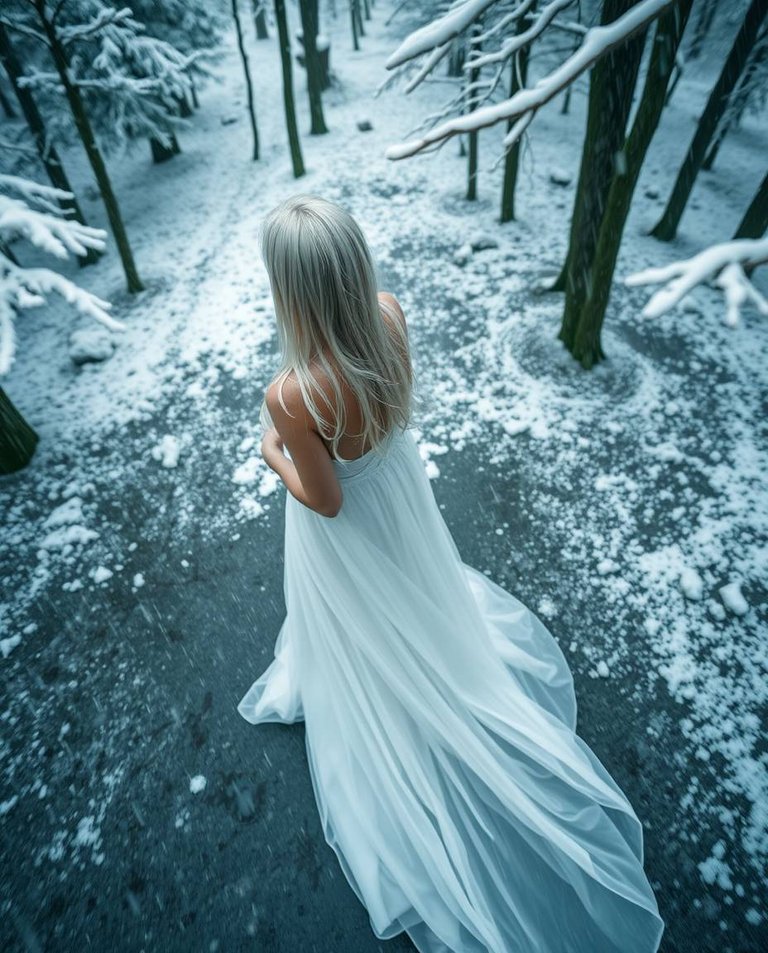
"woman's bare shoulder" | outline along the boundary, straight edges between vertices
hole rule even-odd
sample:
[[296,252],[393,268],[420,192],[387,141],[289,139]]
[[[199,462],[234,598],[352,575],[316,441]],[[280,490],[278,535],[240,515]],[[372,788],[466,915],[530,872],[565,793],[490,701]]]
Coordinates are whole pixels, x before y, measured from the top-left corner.
[[303,414],[306,410],[301,391],[294,372],[290,372],[277,376],[268,385],[265,396],[268,409],[273,416],[287,411],[293,417],[297,412]]
[[403,310],[395,296],[388,292],[381,291],[378,294],[379,299],[381,300],[393,310],[398,317],[407,336],[407,322]]
[[384,302],[394,308],[403,320],[405,319],[403,311],[396,297],[389,292],[381,291],[377,293],[380,299],[384,299]]

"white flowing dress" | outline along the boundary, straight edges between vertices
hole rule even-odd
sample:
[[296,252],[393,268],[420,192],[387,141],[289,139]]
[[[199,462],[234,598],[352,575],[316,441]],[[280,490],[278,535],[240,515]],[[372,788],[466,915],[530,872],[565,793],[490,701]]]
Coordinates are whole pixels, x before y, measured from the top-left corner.
[[285,516],[284,590],[287,614],[276,641],[274,660],[242,698],[237,711],[250,723],[304,721],[309,770],[324,834],[353,890],[367,909],[374,935],[385,940],[405,930],[421,953],[656,953],[665,926],[643,869],[643,828],[629,801],[590,748],[575,732],[577,709],[572,676],[558,644],[540,620],[515,597],[463,561],[440,512],[412,430],[397,430],[383,451],[372,450],[355,460],[333,460],[344,498],[336,518],[322,517],[287,493]]

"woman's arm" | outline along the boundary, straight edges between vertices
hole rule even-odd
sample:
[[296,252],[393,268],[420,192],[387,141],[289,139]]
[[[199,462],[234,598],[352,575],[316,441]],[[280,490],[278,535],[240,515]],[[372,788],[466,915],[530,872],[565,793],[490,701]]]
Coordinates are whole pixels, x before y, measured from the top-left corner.
[[[282,394],[288,413],[278,401],[277,383],[273,381],[266,393],[267,406],[275,426],[266,433],[262,442],[262,455],[267,465],[277,473],[290,493],[305,506],[329,518],[337,515],[342,505],[342,492],[330,455],[315,428],[315,423],[305,405],[298,385],[287,379],[283,385]],[[289,450],[292,459],[287,458],[283,451],[283,445]]]

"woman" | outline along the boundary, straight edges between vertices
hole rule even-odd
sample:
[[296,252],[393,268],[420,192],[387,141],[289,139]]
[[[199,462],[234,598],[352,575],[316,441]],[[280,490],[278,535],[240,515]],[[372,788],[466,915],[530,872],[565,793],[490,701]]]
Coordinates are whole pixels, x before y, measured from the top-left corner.
[[339,206],[317,197],[298,194],[271,211],[262,228],[262,253],[271,282],[283,363],[264,400],[262,456],[286,485],[284,588],[287,612],[270,665],[244,696],[237,709],[250,723],[304,721],[309,769],[324,833],[353,889],[368,911],[373,932],[382,940],[406,930],[421,953],[655,953],[665,926],[643,871],[642,825],[621,790],[576,731],[576,703],[571,673],[557,643],[538,618],[513,596],[463,562],[436,503],[410,424],[414,401],[406,322],[394,297],[378,293],[370,250],[356,221]]

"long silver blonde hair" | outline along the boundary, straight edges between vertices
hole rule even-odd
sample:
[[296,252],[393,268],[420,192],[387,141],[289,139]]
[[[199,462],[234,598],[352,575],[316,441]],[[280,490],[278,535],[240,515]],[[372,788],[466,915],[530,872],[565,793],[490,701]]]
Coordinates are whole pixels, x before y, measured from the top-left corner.
[[[282,395],[283,382],[293,372],[306,405],[322,436],[331,442],[333,457],[338,457],[339,440],[345,433],[347,424],[340,376],[358,400],[363,423],[363,444],[379,450],[398,430],[407,428],[414,408],[413,379],[405,334],[397,315],[378,298],[376,270],[365,236],[354,218],[337,204],[314,195],[295,194],[272,210],[265,218],[260,228],[260,249],[270,281],[276,315],[281,364],[276,375],[280,403],[288,413]],[[318,361],[333,391],[333,418],[330,422],[319,407],[316,397],[329,406],[310,365]],[[260,422],[263,427],[273,426],[265,400],[260,408]],[[381,310],[391,314],[397,340],[386,326]]]

